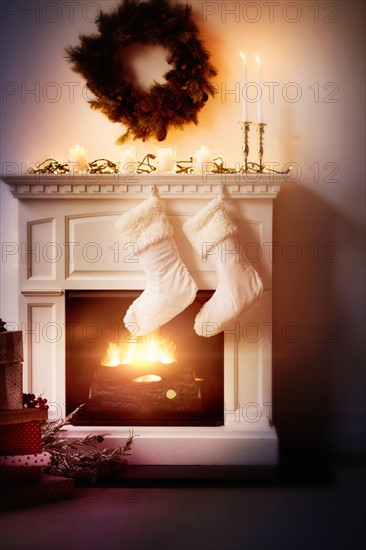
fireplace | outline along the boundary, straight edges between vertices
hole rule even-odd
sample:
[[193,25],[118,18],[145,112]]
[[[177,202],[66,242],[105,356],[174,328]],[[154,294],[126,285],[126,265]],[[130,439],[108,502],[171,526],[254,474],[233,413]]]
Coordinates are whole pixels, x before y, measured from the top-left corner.
[[142,291],[67,291],[65,296],[66,312],[66,414],[70,414],[81,403],[85,404],[74,423],[78,425],[165,426],[218,426],[224,424],[224,337],[222,333],[210,338],[198,337],[193,329],[194,319],[200,308],[213,294],[208,291],[199,291],[193,304],[159,330],[144,337],[136,337],[125,329],[122,320],[131,302],[140,295]]
[[[12,328],[23,330],[25,356],[23,377],[25,390],[46,396],[50,403],[50,418],[64,416],[80,400],[93,406],[75,423],[67,428],[65,436],[71,438],[81,437],[91,433],[106,433],[105,444],[111,447],[119,445],[133,429],[136,436],[131,460],[136,464],[161,464],[263,465],[276,464],[278,444],[276,432],[271,422],[272,412],[272,205],[284,176],[271,174],[235,174],[65,175],[24,175],[4,177],[12,193],[7,200],[19,200],[18,216],[19,240],[6,246],[15,270],[12,282],[19,290],[19,322]],[[191,410],[165,415],[146,401],[131,405],[127,415],[116,414],[118,407],[101,407],[96,398],[103,378],[98,376],[108,337],[91,361],[92,343],[87,341],[78,360],[83,366],[78,374],[88,379],[81,395],[68,393],[70,349],[67,345],[73,323],[84,323],[84,340],[98,339],[97,327],[85,324],[93,321],[91,316],[83,320],[71,317],[72,301],[100,296],[102,300],[116,292],[115,300],[122,299],[123,292],[140,293],[147,281],[138,263],[131,261],[132,251],[121,247],[115,225],[116,217],[131,209],[149,196],[153,185],[175,231],[174,236],[181,257],[199,288],[198,301],[184,315],[194,315],[194,308],[216,288],[216,274],[195,252],[183,234],[182,225],[223,189],[226,208],[238,223],[240,241],[248,258],[260,275],[264,284],[264,295],[243,317],[228,325],[216,342],[202,342],[203,354],[215,356],[214,379],[205,371],[201,371],[200,359],[194,365],[183,356],[194,345],[189,341],[183,346],[174,340],[181,330],[162,327],[163,337],[173,340],[177,347],[179,363],[188,367],[191,391]],[[164,378],[164,366],[154,365],[159,371],[141,370],[128,379],[128,385],[148,383],[131,381],[150,374]],[[172,386],[159,393],[172,402],[178,397],[177,388]],[[109,329],[115,323],[122,325],[124,305],[118,305]],[[105,366],[110,377],[123,375],[123,364],[114,368]],[[150,382],[152,394],[153,383],[157,391],[160,382]],[[185,323],[192,328],[192,318]]]

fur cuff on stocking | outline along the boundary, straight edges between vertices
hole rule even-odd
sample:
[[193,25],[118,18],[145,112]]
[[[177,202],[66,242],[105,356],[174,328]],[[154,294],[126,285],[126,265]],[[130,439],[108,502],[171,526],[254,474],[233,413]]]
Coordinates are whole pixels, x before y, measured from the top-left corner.
[[149,246],[162,240],[173,236],[173,229],[157,197],[151,197],[140,204],[131,210],[120,216],[116,222],[116,228],[122,235],[123,241],[136,243],[140,252]]
[[[224,240],[237,234],[238,230],[237,226],[229,216],[221,199],[213,199],[210,203],[191,218],[184,224],[183,229],[186,236],[197,251],[201,254],[203,250],[202,243],[212,243],[212,247],[219,245]],[[205,247],[206,253],[211,249]]]

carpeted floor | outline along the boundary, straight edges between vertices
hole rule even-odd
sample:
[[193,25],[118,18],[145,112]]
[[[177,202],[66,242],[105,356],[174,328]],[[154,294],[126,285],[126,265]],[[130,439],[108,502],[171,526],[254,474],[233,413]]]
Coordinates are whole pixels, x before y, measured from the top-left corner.
[[73,500],[2,513],[1,522],[1,550],[178,550],[273,550],[357,550],[363,548],[366,541],[365,523],[366,513],[365,460],[349,461],[337,461],[324,475],[289,476],[265,481],[246,480],[227,476],[221,479],[189,479],[182,481],[135,478],[117,487],[78,487]]

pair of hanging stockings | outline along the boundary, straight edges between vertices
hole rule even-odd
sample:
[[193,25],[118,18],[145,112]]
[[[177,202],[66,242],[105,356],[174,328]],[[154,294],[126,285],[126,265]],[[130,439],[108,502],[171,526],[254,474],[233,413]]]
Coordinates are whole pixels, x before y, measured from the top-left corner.
[[[153,196],[118,218],[116,226],[124,241],[134,243],[138,249],[137,256],[147,278],[147,284],[145,290],[130,306],[124,318],[125,327],[135,335],[140,336],[150,333],[166,323],[184,310],[194,301],[197,291],[197,286],[181,259],[173,237],[173,229],[158,198]],[[207,263],[215,269],[217,276],[217,288],[213,295],[202,307],[195,319],[194,330],[200,336],[212,336],[224,330],[227,323],[238,317],[251,307],[261,296],[263,289],[262,281],[256,271],[248,262],[238,241],[238,229],[236,223],[230,218],[221,199],[214,199],[184,224],[183,229],[186,236],[200,256],[203,263]]]

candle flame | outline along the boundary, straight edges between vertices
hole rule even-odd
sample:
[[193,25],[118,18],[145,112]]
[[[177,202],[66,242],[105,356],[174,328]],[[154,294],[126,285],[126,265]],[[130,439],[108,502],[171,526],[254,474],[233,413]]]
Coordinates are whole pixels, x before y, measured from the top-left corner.
[[240,50],[240,55],[242,59],[245,64],[247,63],[246,57]]
[[125,364],[136,365],[145,365],[149,363],[159,362],[165,364],[176,362],[175,353],[176,346],[172,341],[159,335],[159,331],[155,331],[133,342],[127,340],[121,344],[109,343],[106,353],[101,362],[101,365],[106,366],[114,367]]
[[262,66],[261,65],[261,60],[259,56],[257,55],[255,55],[256,62],[258,67]]

